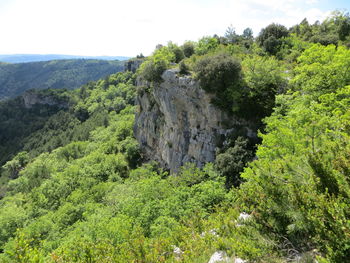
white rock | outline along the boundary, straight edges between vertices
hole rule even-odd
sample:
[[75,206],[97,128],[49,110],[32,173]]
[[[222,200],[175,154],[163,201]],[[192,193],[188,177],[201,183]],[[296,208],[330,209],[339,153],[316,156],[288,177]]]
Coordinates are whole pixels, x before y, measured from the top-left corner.
[[224,251],[216,251],[211,257],[208,263],[225,262],[229,262],[229,259],[227,255]]
[[245,221],[251,218],[251,215],[248,214],[244,212],[242,214],[241,212],[238,218],[239,221]]
[[246,263],[247,261],[240,258],[235,258],[234,261],[234,263]]
[[240,213],[239,217],[237,219],[236,225],[237,227],[241,227],[245,221],[249,220],[251,217],[252,216],[244,212],[242,213]]
[[173,251],[174,254],[176,259],[180,259],[182,255],[184,252],[178,247],[174,245],[172,245]]
[[201,234],[201,237],[203,237],[207,235],[208,234],[210,234],[216,237],[220,237],[219,236],[216,231],[215,229],[212,229],[206,232],[202,232]]

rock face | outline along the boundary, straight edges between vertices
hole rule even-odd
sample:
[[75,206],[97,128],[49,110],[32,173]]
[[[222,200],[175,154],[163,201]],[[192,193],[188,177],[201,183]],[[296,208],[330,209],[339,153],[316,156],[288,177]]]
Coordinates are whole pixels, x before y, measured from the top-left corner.
[[201,89],[198,82],[187,76],[184,77],[178,76],[178,70],[172,69],[164,72],[162,76],[163,82],[150,88],[149,83],[145,83],[141,81],[137,84],[141,90],[137,99],[138,110],[135,121],[134,133],[142,148],[147,157],[157,161],[164,167],[168,169],[172,172],[177,172],[179,168],[187,162],[192,162],[201,167],[206,163],[215,161],[215,154],[217,147],[225,143],[226,138],[237,129],[243,129],[248,136],[256,136],[250,127],[249,122],[231,117],[210,103],[212,96]]
[[33,105],[38,104],[53,106],[56,106],[60,108],[68,108],[68,103],[65,101],[61,101],[56,98],[56,97],[48,95],[46,96],[37,92],[38,91],[29,90],[22,94],[23,104],[24,102],[24,107],[28,109],[33,107]]
[[136,72],[136,71],[144,61],[145,60],[141,58],[139,59],[131,59],[125,62],[124,65],[124,71],[130,71],[134,73]]

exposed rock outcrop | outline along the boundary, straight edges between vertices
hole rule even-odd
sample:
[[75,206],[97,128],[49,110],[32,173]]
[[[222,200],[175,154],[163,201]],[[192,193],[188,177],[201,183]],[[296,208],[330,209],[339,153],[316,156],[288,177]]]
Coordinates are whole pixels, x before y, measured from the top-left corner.
[[129,60],[124,63],[124,71],[130,71],[134,73],[136,72],[136,71],[144,61],[144,59],[142,58],[134,58]]
[[67,101],[61,100],[54,96],[50,95],[44,95],[41,93],[35,90],[28,90],[22,94],[23,104],[24,102],[24,107],[28,109],[33,107],[34,105],[39,104],[43,105],[56,106],[59,108],[68,108],[68,104]]
[[135,136],[139,142],[147,157],[157,161],[172,172],[177,172],[179,168],[187,162],[192,162],[201,167],[206,163],[215,161],[215,153],[217,148],[224,143],[228,136],[239,129],[244,130],[247,136],[253,137],[257,135],[253,131],[252,124],[242,119],[235,118],[220,110],[210,103],[213,95],[207,93],[199,87],[199,82],[188,76],[178,76],[178,70],[172,69],[164,72],[162,76],[163,82],[160,84],[155,84],[150,87],[150,84],[141,81],[137,84],[141,90],[137,98],[138,111],[136,115],[134,130]]

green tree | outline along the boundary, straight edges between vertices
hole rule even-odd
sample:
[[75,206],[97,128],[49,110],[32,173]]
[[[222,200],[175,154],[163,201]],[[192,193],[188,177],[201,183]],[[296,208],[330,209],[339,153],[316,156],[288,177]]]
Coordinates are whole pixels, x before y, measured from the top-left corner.
[[253,39],[253,30],[251,28],[248,28],[244,29],[242,36],[244,39],[249,40]]
[[225,33],[225,35],[224,35],[228,42],[229,43],[234,44],[239,42],[239,35],[235,33],[235,29],[232,25],[228,27]]
[[173,52],[175,57],[174,60],[175,63],[178,63],[185,57],[183,49],[182,49],[177,45],[171,42],[168,43],[168,48]]
[[258,116],[262,117],[270,115],[275,105],[275,98],[276,94],[283,93],[287,85],[287,78],[283,64],[272,57],[249,56],[243,60],[242,64],[244,80],[249,90],[248,98],[245,102],[244,111],[252,116]]
[[348,74],[350,51],[345,47],[341,46],[337,48],[336,46],[332,45],[325,47],[319,44],[315,44],[306,50],[298,59],[298,66],[295,68],[296,76],[291,82],[297,90],[303,89],[303,93],[307,93],[318,96],[321,94],[334,91],[335,89],[343,87],[350,84],[350,75]]
[[283,38],[288,36],[290,34],[289,33],[286,27],[282,25],[273,23],[269,25],[266,28],[262,29],[257,38],[257,41],[260,46],[268,53],[275,56],[282,46],[283,42]]
[[188,41],[184,43],[182,47],[184,55],[188,58],[192,56],[195,52],[195,44],[193,42],[189,41]]
[[234,142],[234,146],[229,148],[225,151],[217,155],[215,162],[216,167],[222,176],[225,177],[226,181],[225,183],[227,188],[238,187],[242,182],[240,175],[244,168],[247,164],[253,158],[252,151],[248,147],[248,141],[242,137],[238,137]]
[[219,42],[217,38],[213,37],[202,37],[198,42],[198,43],[195,48],[195,53],[198,55],[204,55],[214,51],[218,48],[219,44]]

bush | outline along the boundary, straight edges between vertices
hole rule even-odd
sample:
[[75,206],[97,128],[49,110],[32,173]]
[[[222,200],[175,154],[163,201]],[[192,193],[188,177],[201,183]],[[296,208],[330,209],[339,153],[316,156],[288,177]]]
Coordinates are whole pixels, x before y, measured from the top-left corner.
[[195,44],[194,46],[193,42],[187,41],[189,42],[185,42],[182,47],[184,55],[188,58],[192,56],[195,52]]
[[241,85],[241,66],[239,61],[231,56],[227,53],[217,53],[217,54],[205,56],[196,63],[195,68],[196,76],[204,90],[210,93],[214,93],[216,96],[213,100],[214,105],[226,110],[232,111],[239,101],[242,92],[239,89]]
[[161,82],[162,78],[161,77],[162,73],[167,69],[167,64],[165,60],[161,60],[157,61],[158,62],[151,60],[144,62],[141,66],[141,71],[140,76],[145,80],[151,82]]
[[248,140],[242,137],[238,137],[234,143],[234,146],[227,149],[224,153],[218,154],[216,158],[215,165],[218,170],[223,177],[225,177],[226,183],[227,188],[235,187],[239,186],[242,181],[240,174],[243,170],[247,163],[251,160],[253,156],[252,151],[248,149]]
[[161,76],[163,72],[167,69],[171,62],[175,62],[176,57],[175,56],[174,52],[172,52],[170,48],[166,47],[160,47],[160,48],[156,50],[152,56],[148,57],[146,61],[142,63],[138,71],[139,76],[143,79],[150,82],[161,82],[162,80]]
[[213,37],[204,37],[198,41],[198,44],[195,49],[195,53],[199,55],[204,55],[214,51],[218,48],[219,44],[219,40],[217,38]]
[[174,57],[174,62],[177,63],[178,63],[183,59],[184,59],[185,56],[183,51],[180,47],[175,44],[171,42],[169,42],[168,45],[168,47],[172,53],[173,53],[175,58]]
[[180,73],[181,74],[185,75],[189,73],[189,68],[184,61],[181,61],[179,65]]

